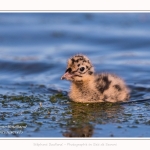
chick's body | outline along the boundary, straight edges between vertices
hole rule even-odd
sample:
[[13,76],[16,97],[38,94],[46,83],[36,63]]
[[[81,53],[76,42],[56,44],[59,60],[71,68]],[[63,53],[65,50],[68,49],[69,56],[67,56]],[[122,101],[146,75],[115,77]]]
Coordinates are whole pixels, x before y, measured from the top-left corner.
[[107,73],[95,74],[94,72],[94,68],[91,63],[89,59],[86,56],[82,55],[76,55],[71,58],[68,61],[67,69],[65,73],[62,77],[62,79],[70,80],[72,82],[71,87],[69,94],[70,99],[76,102],[88,103],[103,102],[114,102],[125,101],[129,99],[129,91],[123,80],[115,75]]

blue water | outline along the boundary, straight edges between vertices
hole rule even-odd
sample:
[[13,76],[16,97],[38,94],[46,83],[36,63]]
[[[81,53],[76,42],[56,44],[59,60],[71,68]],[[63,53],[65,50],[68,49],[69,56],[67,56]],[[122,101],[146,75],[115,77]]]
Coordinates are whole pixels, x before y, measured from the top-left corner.
[[[131,96],[130,101],[135,100],[142,100],[150,98],[150,43],[150,13],[0,13],[0,93],[2,96],[7,95],[18,95],[21,93],[25,93],[28,95],[35,94],[52,94],[49,89],[59,91],[68,91],[70,86],[70,82],[59,80],[66,68],[66,63],[68,58],[75,54],[80,53],[87,55],[92,61],[95,68],[96,72],[109,72],[114,73],[122,77],[130,88],[131,90]],[[116,113],[117,118],[123,114],[132,114],[128,121],[117,122],[110,120],[103,125],[97,123],[97,121],[89,120],[88,124],[92,124],[92,130],[95,130],[91,134],[92,137],[108,137],[112,136],[121,137],[150,137],[150,114],[149,100],[144,104],[123,105],[123,110]],[[30,121],[26,121],[29,127],[24,132],[24,134],[18,136],[32,136],[53,137],[74,136],[79,132],[77,127],[73,125],[68,126],[68,122],[74,118],[72,115],[65,116],[67,120],[60,117],[58,122],[56,115],[53,114],[57,120],[53,119],[53,122],[48,122],[39,119],[43,124],[40,128],[40,130],[35,133],[30,126]],[[57,104],[53,109],[60,109],[60,115],[65,112],[66,105],[70,109],[72,104],[69,103],[62,107]],[[11,117],[7,114],[9,117],[4,120],[2,119],[0,123],[2,125],[12,124]],[[6,113],[8,109],[1,104],[0,109],[1,114]],[[52,105],[47,104],[47,100],[44,99],[43,105],[47,108],[52,108]],[[10,107],[9,112],[14,115],[17,111]],[[16,122],[21,122],[21,117],[14,117]],[[107,110],[115,115],[115,106],[112,110]],[[88,115],[94,114],[94,109],[91,109]],[[34,109],[38,108],[38,103],[34,104]],[[42,86],[46,89],[38,89],[37,86]],[[1,138],[9,135],[0,134]],[[20,112],[24,111],[24,107],[21,107]],[[142,115],[143,119],[139,121],[140,115]],[[22,106],[21,103],[16,103],[20,106]],[[60,123],[65,126],[60,127]],[[16,102],[10,102],[15,105]],[[136,125],[135,120],[138,120],[137,124]],[[52,129],[56,126],[56,130]],[[89,125],[87,128],[91,128]],[[50,120],[52,119],[50,115]]]

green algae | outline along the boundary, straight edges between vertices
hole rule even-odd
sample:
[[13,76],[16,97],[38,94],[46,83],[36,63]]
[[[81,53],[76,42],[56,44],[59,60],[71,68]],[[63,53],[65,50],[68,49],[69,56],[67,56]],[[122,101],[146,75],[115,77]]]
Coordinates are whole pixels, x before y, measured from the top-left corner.
[[60,92],[58,93],[57,93],[49,97],[49,101],[52,103],[56,103],[61,101],[59,100],[67,100],[68,101],[69,100],[68,96],[64,95],[64,94]]
[[[30,95],[24,94],[14,95],[0,95],[0,100],[1,108],[0,119],[3,123],[24,126],[28,126],[24,130],[23,135],[18,136],[36,136],[35,133],[41,134],[42,130],[47,130],[51,129],[54,133],[56,128],[63,133],[59,136],[65,136],[70,137],[77,136],[84,137],[93,136],[96,125],[99,129],[104,130],[103,128],[108,126],[111,124],[116,128],[112,130],[114,134],[110,134],[112,129],[109,127],[110,133],[106,135],[113,137],[123,128],[125,131],[127,128],[136,130],[136,128],[140,128],[141,124],[142,125],[150,126],[148,115],[145,113],[140,111],[136,111],[139,107],[143,107],[145,111],[149,111],[149,104],[129,104],[123,105],[116,103],[95,103],[91,104],[85,103],[77,103],[73,102],[69,99],[67,95],[61,92],[45,94],[34,94]],[[16,136],[15,134],[10,136]],[[45,131],[46,136],[48,136],[46,133]]]
[[27,126],[27,123],[23,122],[19,122],[21,123],[16,123],[13,125],[18,126],[16,125],[21,126]]

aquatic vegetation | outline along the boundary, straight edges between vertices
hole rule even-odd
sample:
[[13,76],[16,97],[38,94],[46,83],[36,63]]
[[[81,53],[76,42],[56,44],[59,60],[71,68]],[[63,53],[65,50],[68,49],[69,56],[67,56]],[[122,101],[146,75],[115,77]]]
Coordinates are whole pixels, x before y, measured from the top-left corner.
[[[105,130],[110,124],[114,124],[109,130],[115,125],[117,127],[113,130],[121,137],[121,130],[131,128],[135,129],[145,125],[149,127],[149,119],[148,114],[143,113],[149,109],[149,102],[147,101],[141,104],[137,103],[122,104],[120,103],[96,103],[92,104],[84,103],[78,103],[70,101],[66,93],[58,91],[59,92],[54,92],[46,94],[34,94],[30,95],[26,94],[27,95],[21,94],[17,95],[11,94],[13,95],[0,95],[0,120],[3,121],[1,125],[22,126],[27,128],[20,129],[16,129],[20,134],[1,134],[0,136],[37,136],[42,132],[46,133],[42,136],[50,137],[54,135],[56,131],[59,136],[72,137],[88,137],[95,136],[95,130]],[[109,134],[102,134],[109,137],[117,135],[113,133]],[[5,132],[11,131],[14,128],[8,128],[10,129],[5,128]],[[143,111],[137,112],[138,109],[142,109]],[[59,134],[60,130],[63,134]],[[52,129],[59,129],[58,131]],[[32,131],[29,135],[29,131]],[[49,132],[48,130],[53,130]]]

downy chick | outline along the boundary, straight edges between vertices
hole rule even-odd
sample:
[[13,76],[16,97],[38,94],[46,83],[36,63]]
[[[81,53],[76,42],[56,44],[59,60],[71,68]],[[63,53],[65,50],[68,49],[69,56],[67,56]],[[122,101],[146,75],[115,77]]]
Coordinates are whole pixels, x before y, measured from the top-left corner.
[[89,59],[85,56],[80,54],[74,56],[69,59],[67,64],[67,68],[64,75],[60,79],[65,79],[71,81],[71,88],[69,94],[69,96],[72,101],[86,103],[105,102],[112,102],[127,101],[129,98],[129,91],[127,87],[122,79],[113,74],[106,73],[96,74],[94,72],[94,68],[92,64]]

